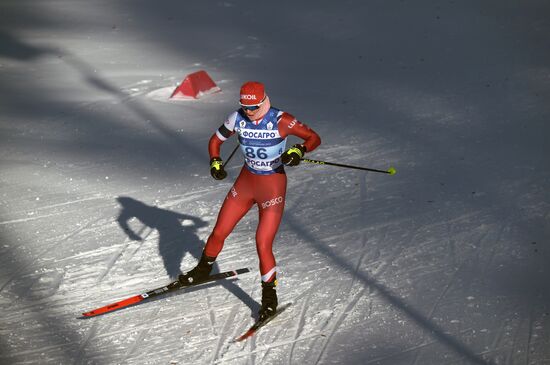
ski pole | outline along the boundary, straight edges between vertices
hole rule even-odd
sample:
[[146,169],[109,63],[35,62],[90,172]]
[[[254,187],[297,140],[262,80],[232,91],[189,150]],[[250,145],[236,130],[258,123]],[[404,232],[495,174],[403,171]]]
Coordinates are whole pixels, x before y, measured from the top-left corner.
[[223,164],[222,166],[225,167],[231,159],[236,152],[239,147],[239,144],[237,144],[237,145],[227,159]]
[[385,173],[387,174],[394,175],[396,172],[395,168],[391,167],[387,170],[381,170],[363,167],[342,164],[336,163],[317,160],[302,158],[301,160],[305,162],[322,165],[328,165],[347,168],[355,169],[374,172]]

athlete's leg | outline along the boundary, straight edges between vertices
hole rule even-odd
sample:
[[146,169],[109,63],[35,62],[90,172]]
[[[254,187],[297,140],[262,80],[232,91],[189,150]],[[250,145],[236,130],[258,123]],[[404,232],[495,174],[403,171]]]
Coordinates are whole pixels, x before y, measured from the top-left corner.
[[260,209],[258,228],[256,234],[256,243],[260,264],[260,272],[262,276],[262,281],[269,282],[275,280],[276,270],[276,261],[272,249],[273,243],[283,215],[284,200],[279,206],[265,209]]
[[274,240],[280,224],[284,210],[286,190],[286,174],[272,174],[274,175],[261,176],[262,182],[261,187],[257,193],[257,200],[259,211],[259,222],[256,234],[256,243],[260,264],[260,270],[263,282],[270,282],[274,280],[276,276],[276,263],[272,248]]
[[286,174],[274,174],[258,178],[262,182],[255,184],[260,187],[256,192],[256,200],[259,210],[259,222],[256,234],[256,242],[260,265],[260,270],[262,278],[262,293],[261,306],[258,314],[260,320],[264,320],[275,314],[278,303],[276,291],[277,282],[276,277],[276,263],[272,248],[274,239],[281,221],[284,209],[286,190]]
[[222,249],[226,238],[232,231],[241,218],[247,213],[254,203],[251,186],[250,175],[253,175],[244,167],[235,183],[228,193],[220,210],[214,229],[208,239],[204,250],[204,254],[209,257],[216,258]]

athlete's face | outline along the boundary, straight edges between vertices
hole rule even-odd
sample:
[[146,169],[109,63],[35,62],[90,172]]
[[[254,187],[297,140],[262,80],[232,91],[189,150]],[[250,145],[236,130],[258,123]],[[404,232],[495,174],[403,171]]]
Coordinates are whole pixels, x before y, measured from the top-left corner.
[[241,107],[247,116],[249,117],[253,116],[256,112],[261,106],[264,102],[265,100],[265,96],[264,98],[259,104],[250,106],[245,105],[241,104]]
[[245,109],[243,108],[245,112],[245,114],[249,117],[251,117],[255,112],[255,110],[247,109]]

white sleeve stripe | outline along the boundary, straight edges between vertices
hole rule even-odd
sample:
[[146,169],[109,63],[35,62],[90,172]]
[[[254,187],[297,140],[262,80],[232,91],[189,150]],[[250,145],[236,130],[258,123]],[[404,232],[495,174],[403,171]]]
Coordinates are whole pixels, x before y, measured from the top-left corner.
[[219,131],[220,130],[216,130],[216,135],[220,140],[225,141],[228,139],[222,135]]
[[270,279],[273,274],[277,271],[277,267],[273,267],[269,272],[264,275],[261,276],[262,281],[264,281],[264,282]]
[[232,132],[234,131],[236,120],[238,113],[236,112],[234,112],[229,116],[224,124],[227,129]]

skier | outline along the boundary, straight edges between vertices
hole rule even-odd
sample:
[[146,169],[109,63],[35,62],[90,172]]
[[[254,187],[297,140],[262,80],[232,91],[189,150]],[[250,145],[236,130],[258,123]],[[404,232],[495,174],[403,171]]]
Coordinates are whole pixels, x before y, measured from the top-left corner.
[[[298,165],[305,152],[311,152],[321,144],[320,137],[310,128],[296,120],[292,115],[271,106],[269,98],[262,83],[251,81],[242,85],[240,92],[240,108],[231,114],[209,141],[210,171],[214,179],[221,180],[227,177],[220,154],[220,147],[228,138],[237,133],[240,146],[245,158],[245,163],[233,186],[228,193],[220,210],[216,224],[207,241],[198,265],[190,271],[179,276],[179,281],[183,283],[200,282],[209,276],[213,264],[223,247],[225,240],[242,217],[256,204],[259,210],[259,222],[256,233],[256,246],[259,257],[262,291],[262,301],[258,319],[262,321],[275,314],[278,302],[275,288],[277,284],[276,275],[277,268],[272,249],[273,242],[282,217],[285,201],[287,179],[283,165],[292,166]],[[285,151],[287,135],[294,135],[304,140],[303,144],[296,144]]]

